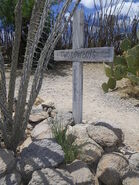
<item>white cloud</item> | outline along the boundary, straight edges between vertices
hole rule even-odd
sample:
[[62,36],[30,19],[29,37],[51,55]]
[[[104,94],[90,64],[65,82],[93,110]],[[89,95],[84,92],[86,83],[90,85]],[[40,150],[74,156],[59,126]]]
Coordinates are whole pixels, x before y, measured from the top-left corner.
[[[102,4],[103,8],[106,7],[108,7],[111,1],[112,0],[82,0],[81,3],[82,4],[86,7],[90,9],[94,7],[94,1],[95,3],[99,8],[100,5],[100,1]],[[139,15],[139,2],[135,2],[137,3],[132,3],[132,6],[129,12],[129,16],[132,17],[136,16],[134,15]],[[121,14],[126,15],[129,9],[131,4],[131,0],[128,1],[130,2],[125,2],[123,7],[121,11],[120,12]],[[119,0],[119,5],[118,3],[117,10],[116,9],[115,14],[117,14],[120,7],[121,7],[121,2],[122,4],[123,0]],[[112,6],[113,11],[115,9],[115,5],[114,4],[116,4],[117,0],[113,0],[113,8]]]
[[[132,3],[132,7],[130,2],[126,2],[123,7],[121,11],[120,10],[120,14],[125,15],[129,14],[128,15],[129,17],[134,18],[135,15],[139,15],[139,2],[135,3]],[[118,14],[118,11],[121,6],[121,3],[119,3],[116,10],[114,14]],[[112,9],[113,10],[112,13],[114,10],[114,5]]]
[[92,8],[94,5],[93,0],[82,0],[81,3],[88,8]]
[[[93,8],[94,6],[95,3],[97,6],[101,6],[100,5],[101,2],[102,6],[108,6],[110,4],[111,0],[81,0],[81,5],[82,3],[85,7],[89,8]],[[112,0],[113,4],[115,4],[117,0],[113,0],[113,2]],[[118,2],[123,1],[121,0]]]

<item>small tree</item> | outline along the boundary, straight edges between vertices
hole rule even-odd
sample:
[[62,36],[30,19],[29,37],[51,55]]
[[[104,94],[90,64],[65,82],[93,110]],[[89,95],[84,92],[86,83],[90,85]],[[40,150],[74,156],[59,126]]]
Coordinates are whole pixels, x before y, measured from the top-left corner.
[[[18,1],[19,0],[0,0],[0,20],[1,20],[4,27],[14,26],[14,18],[15,20],[14,11],[15,7]],[[34,4],[34,0],[28,0],[30,1],[25,0],[24,2],[23,0],[22,11],[23,19],[25,22],[29,22],[32,10]]]
[[43,79],[44,71],[50,59],[52,53],[58,41],[68,25],[68,23],[73,15],[73,14],[77,7],[80,2],[80,0],[75,1],[69,16],[66,22],[63,22],[64,17],[72,2],[72,0],[65,0],[65,1],[61,10],[57,17],[55,24],[46,42],[47,43],[42,43],[44,47],[40,47],[41,52],[37,67],[35,72],[31,90],[29,95],[29,99],[26,106],[27,97],[27,93],[31,71],[34,54],[39,43],[41,44],[40,38],[45,29],[47,17],[50,9],[50,7],[53,1],[49,0],[36,0],[34,6],[32,13],[28,34],[27,44],[26,51],[24,59],[24,63],[19,90],[18,93],[18,97],[15,110],[15,114],[13,116],[13,109],[15,88],[16,76],[16,72],[18,60],[19,50],[21,37],[22,15],[22,4],[23,4],[22,0],[18,0],[15,10],[15,36],[12,53],[12,59],[10,79],[9,86],[8,97],[7,95],[6,82],[4,65],[4,61],[1,52],[0,55],[0,109],[1,113],[0,122],[0,126],[5,144],[7,148],[12,150],[16,153],[16,148],[23,139],[31,111],[33,105],[40,91]]

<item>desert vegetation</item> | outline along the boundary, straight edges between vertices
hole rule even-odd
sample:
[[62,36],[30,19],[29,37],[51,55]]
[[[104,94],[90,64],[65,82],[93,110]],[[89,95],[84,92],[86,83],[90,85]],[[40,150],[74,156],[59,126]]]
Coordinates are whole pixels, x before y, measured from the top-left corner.
[[[122,55],[115,56],[114,63],[114,65],[110,66],[105,65],[105,71],[108,78],[109,78],[108,83],[104,83],[102,86],[104,92],[108,92],[109,89],[115,89],[116,85],[116,81],[118,81],[124,78],[128,78],[131,82],[132,86],[131,89],[135,86],[139,86],[139,44],[136,44],[138,45],[132,47],[132,42],[128,39],[124,39],[126,40],[123,40],[120,46],[121,49],[123,53],[122,54]],[[135,93],[138,94],[134,88]]]
[[[120,45],[121,40],[128,37],[133,44],[137,44],[137,36],[138,19],[138,15],[135,14],[133,19],[129,18],[129,13],[132,7],[132,1],[127,11],[126,15],[121,15],[125,5],[124,1],[121,2],[119,7],[119,0],[114,5],[112,1],[106,1],[105,3],[101,3],[101,1],[97,4],[95,0],[93,0],[94,4],[94,10],[90,11],[85,16],[85,47],[93,47],[114,46],[116,54],[121,54]],[[2,48],[4,58],[6,63],[11,64],[12,49],[12,45],[14,37],[14,8],[17,0],[11,2],[7,0],[6,1],[0,0],[1,4],[5,4],[2,7],[4,11],[1,11],[0,18],[3,22],[3,26],[0,30],[0,41]],[[18,63],[21,67],[24,60],[25,49],[27,41],[28,27],[31,15],[31,13],[34,1],[32,0],[30,1],[24,1],[22,10],[23,14],[22,25],[22,33],[19,59]],[[45,31],[45,34],[41,36],[44,43],[46,41],[50,30],[52,30],[53,26],[55,22],[60,9],[62,0],[60,1],[53,1],[53,6],[57,6],[56,11],[52,8],[47,19],[47,27]],[[56,46],[57,49],[70,48],[72,47],[72,21],[70,20],[68,25],[68,29],[63,33],[58,42]],[[33,66],[36,67],[38,61],[34,59]],[[36,55],[39,57],[40,53],[38,47]],[[67,21],[67,15],[63,18],[63,22]],[[10,9],[9,14],[5,12]],[[53,60],[53,57],[50,58]],[[97,7],[101,7],[100,9]],[[4,29],[4,34],[3,32]]]
[[[2,115],[0,120],[2,133],[6,147],[11,150],[16,151],[17,146],[24,137],[25,130],[27,126],[27,124],[32,107],[37,97],[41,87],[44,73],[44,69],[47,65],[49,61],[54,48],[62,34],[67,27],[68,23],[77,7],[80,1],[76,1],[66,22],[65,21],[63,25],[63,18],[67,11],[72,1],[68,0],[64,3],[63,7],[59,13],[57,19],[53,28],[46,42],[44,43],[40,40],[42,34],[45,34],[44,30],[46,27],[46,17],[48,16],[51,3],[50,1],[35,1],[34,7],[33,9],[29,27],[27,43],[23,69],[16,107],[15,114],[13,115],[14,94],[15,90],[16,73],[15,72],[17,68],[20,44],[21,39],[22,15],[22,0],[18,0],[15,10],[15,37],[12,52],[12,58],[10,79],[8,95],[7,98],[6,83],[4,65],[4,60],[1,54],[1,88],[0,87],[1,93],[0,106]],[[40,53],[41,51],[40,57],[38,61],[38,65],[35,72],[29,99],[26,106],[28,84],[29,82],[34,55],[39,42],[40,46]]]
[[[58,185],[133,185],[138,185],[139,181],[139,137],[138,132],[139,108],[139,48],[138,15],[134,15],[131,20],[129,13],[134,2],[132,1],[128,3],[127,13],[123,16],[122,11],[126,2],[125,0],[111,1],[92,0],[93,4],[93,10],[88,13],[83,11],[83,5],[88,1],[74,0],[60,0],[56,1],[46,0],[0,0],[0,18],[2,29],[0,27],[0,185]],[[117,91],[121,88],[125,88],[130,87],[129,95],[132,95],[132,99],[123,99]],[[54,53],[65,59],[58,62],[54,63]],[[79,122],[74,118],[81,114],[85,119],[81,118]],[[125,80],[128,83],[126,87],[119,86],[121,81],[125,86]],[[50,70],[47,70],[50,63],[55,64]],[[83,60],[93,62],[84,64]],[[73,65],[70,63],[66,64],[72,60]],[[103,65],[102,61],[108,63]],[[82,89],[84,80],[84,91]],[[73,81],[73,88],[70,86]],[[82,101],[84,106],[82,111]],[[63,51],[54,51],[59,49]],[[103,83],[108,79],[107,83]]]

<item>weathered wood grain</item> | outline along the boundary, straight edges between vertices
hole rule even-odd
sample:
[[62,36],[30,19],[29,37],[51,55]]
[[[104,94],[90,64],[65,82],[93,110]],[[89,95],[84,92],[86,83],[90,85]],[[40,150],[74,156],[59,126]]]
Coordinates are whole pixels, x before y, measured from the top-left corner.
[[[114,48],[112,47],[102,47],[98,48],[84,48],[78,49],[62,50],[55,50],[54,55],[54,60],[57,61],[69,61],[86,62],[113,62],[114,50]],[[74,42],[76,42],[77,36],[75,40]],[[80,35],[79,32],[78,34]]]
[[[73,68],[72,66],[73,72],[73,108],[73,114],[74,122],[76,123],[80,123],[82,122],[83,102],[83,63],[79,63],[76,59],[77,58],[74,58],[73,63]],[[73,17],[73,49],[83,48],[84,44],[84,12],[81,10],[77,10],[79,11],[76,11]]]

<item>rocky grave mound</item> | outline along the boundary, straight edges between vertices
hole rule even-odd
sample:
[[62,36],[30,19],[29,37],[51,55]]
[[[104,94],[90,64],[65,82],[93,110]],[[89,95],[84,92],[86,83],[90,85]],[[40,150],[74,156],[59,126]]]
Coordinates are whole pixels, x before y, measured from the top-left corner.
[[[134,152],[124,145],[124,133],[118,128],[113,128],[110,124],[101,122],[85,124],[85,123],[73,125],[72,113],[60,114],[56,110],[54,104],[45,105],[43,101],[43,106],[38,105],[33,109],[26,133],[26,139],[20,148],[18,157],[14,156],[13,152],[0,148],[0,185],[31,185],[35,184],[42,185],[54,185],[58,184],[63,185],[113,185],[139,185],[139,153]],[[54,124],[62,129],[66,130],[66,136],[71,144],[78,146],[78,153],[77,158],[71,164],[65,164],[63,148],[57,143],[53,133],[53,128]],[[48,113],[49,117],[39,119],[38,115],[42,116],[42,112],[44,114]],[[37,115],[37,119],[32,118]]]

